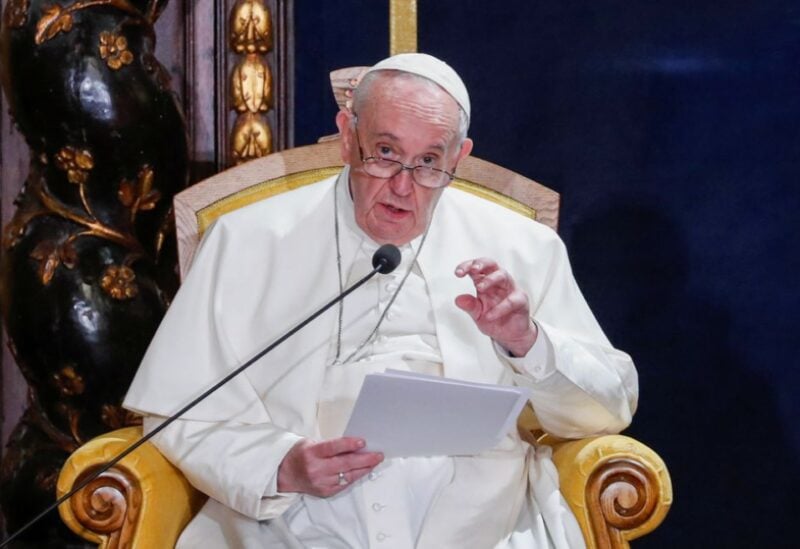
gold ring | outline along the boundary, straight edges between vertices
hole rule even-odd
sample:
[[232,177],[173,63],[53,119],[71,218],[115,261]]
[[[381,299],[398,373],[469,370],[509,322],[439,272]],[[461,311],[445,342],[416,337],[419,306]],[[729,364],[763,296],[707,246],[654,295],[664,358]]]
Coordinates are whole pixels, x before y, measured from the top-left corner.
[[346,477],[344,472],[339,472],[338,475],[338,483],[340,486],[344,486],[348,484]]

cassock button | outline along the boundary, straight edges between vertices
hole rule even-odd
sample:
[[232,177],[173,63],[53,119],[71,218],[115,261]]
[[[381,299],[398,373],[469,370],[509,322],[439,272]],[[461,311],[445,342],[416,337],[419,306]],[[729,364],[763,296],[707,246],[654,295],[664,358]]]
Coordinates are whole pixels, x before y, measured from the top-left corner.
[[376,535],[376,540],[380,542],[384,541],[384,540],[389,536],[381,532]]
[[377,503],[373,503],[372,508],[374,511],[378,512],[382,511],[382,510],[385,506],[381,504],[376,502]]
[[377,479],[381,476],[381,473],[373,471],[371,471],[368,476],[369,480],[373,481]]

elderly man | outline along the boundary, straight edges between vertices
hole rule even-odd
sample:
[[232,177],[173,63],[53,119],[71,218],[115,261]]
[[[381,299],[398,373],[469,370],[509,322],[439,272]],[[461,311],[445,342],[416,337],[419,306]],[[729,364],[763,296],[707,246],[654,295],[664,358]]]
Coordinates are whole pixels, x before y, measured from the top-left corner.
[[473,144],[466,136],[471,111],[467,91],[458,75],[442,61],[423,54],[404,54],[382,61],[370,69],[355,91],[352,112],[340,111],[336,117],[345,169],[336,177],[252,205],[222,217],[207,234],[190,271],[147,354],[128,395],[125,406],[145,414],[145,429],[153,426],[368,271],[371,255],[380,244],[393,243],[402,249],[402,263],[390,276],[374,279],[159,434],[154,443],[210,500],[181,536],[179,547],[581,547],[580,531],[558,490],[558,479],[547,448],[531,447],[512,432],[496,447],[479,455],[384,459],[380,453],[364,451],[365,440],[341,435],[365,375],[391,368],[481,382],[529,387],[532,405],[545,430],[565,438],[621,431],[629,422],[637,402],[637,377],[630,357],[610,346],[576,287],[562,242],[552,231],[483,200],[446,187]]

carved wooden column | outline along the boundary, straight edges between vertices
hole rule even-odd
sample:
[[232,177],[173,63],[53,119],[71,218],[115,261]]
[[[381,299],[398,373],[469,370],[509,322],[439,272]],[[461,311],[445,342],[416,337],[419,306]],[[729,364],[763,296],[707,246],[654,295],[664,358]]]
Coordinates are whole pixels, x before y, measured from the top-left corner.
[[261,155],[293,146],[293,53],[292,36],[293,0],[186,0],[185,38],[186,51],[184,100],[190,137],[190,155],[193,161],[191,181],[198,181],[234,164],[239,160]]
[[[154,26],[167,0],[9,0],[5,5],[1,41],[3,86],[10,110],[30,150],[30,168],[13,217],[3,230],[2,301],[5,327],[16,362],[29,386],[27,410],[11,435],[0,469],[0,504],[11,532],[54,500],[54,481],[67,455],[90,438],[108,430],[137,423],[137,419],[119,404],[177,285],[170,198],[187,183],[187,141],[183,117],[170,88],[170,76],[154,57]],[[73,539],[54,514],[24,536],[27,545],[61,547]]]

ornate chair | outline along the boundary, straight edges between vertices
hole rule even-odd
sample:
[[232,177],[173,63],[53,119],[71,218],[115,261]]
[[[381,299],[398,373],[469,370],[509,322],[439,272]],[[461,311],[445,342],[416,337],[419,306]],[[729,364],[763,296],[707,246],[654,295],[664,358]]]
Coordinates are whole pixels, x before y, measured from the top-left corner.
[[[557,441],[542,431],[531,408],[526,408],[519,420],[519,430],[529,442],[552,445],[563,494],[578,518],[589,547],[608,548],[628,547],[628,542],[655,529],[663,521],[672,501],[671,479],[663,462],[651,449],[628,437],[616,435],[571,441]],[[172,547],[181,531],[205,500],[149,442],[91,483],[59,509],[63,520],[73,531],[104,548],[128,547],[135,548]],[[342,166],[337,140],[284,151],[229,169],[180,193],[174,198],[181,273],[186,273],[202,233],[218,216],[252,202],[316,182],[338,171]],[[512,210],[555,228],[557,223],[559,199],[558,194],[518,174],[470,156],[459,165],[459,176],[452,186],[503,204]],[[141,437],[141,428],[131,427],[102,435],[77,450],[66,463],[57,482],[59,496],[65,493],[79,480]]]

